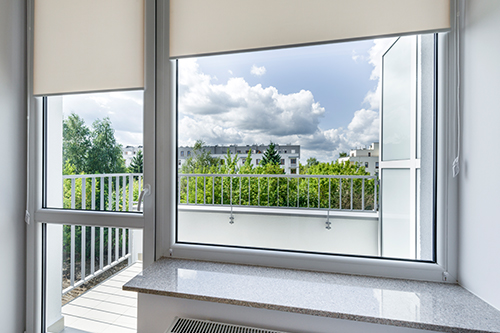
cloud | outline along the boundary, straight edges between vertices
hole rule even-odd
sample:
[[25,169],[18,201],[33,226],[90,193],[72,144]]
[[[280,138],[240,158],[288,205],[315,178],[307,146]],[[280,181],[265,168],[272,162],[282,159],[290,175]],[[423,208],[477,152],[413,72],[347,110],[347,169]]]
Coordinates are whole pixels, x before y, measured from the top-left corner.
[[257,67],[254,63],[251,68],[251,74],[255,75],[256,76],[261,76],[265,74],[266,72],[266,68],[264,66],[260,67]]
[[115,136],[118,142],[123,145],[143,145],[143,91],[130,91],[128,92],[95,93],[87,94],[67,95],[62,97],[63,101],[63,114],[65,118],[72,113],[75,113],[85,120],[86,125],[90,127],[95,120],[109,117],[115,130]]
[[378,39],[374,40],[374,44],[368,52],[369,54],[369,63],[374,67],[371,73],[370,80],[378,80],[378,84],[375,90],[369,91],[365,97],[364,102],[368,104],[371,109],[377,110],[380,108],[381,88],[382,64],[382,56],[395,41],[398,38],[392,37],[394,38],[388,38]]
[[301,144],[301,161],[313,156],[323,161],[331,161],[341,152],[378,141],[378,129],[379,125],[378,112],[366,109],[355,111],[352,119],[347,127],[321,129],[321,120],[326,110],[315,100],[312,91],[304,90],[289,94],[280,93],[276,87],[264,87],[259,84],[252,86],[242,78],[230,78],[226,84],[215,84],[213,78],[201,72],[195,59],[184,59],[179,61],[179,109],[180,113],[179,124],[179,146],[192,146],[198,139],[202,139],[207,145],[250,144],[265,144],[271,141],[281,144]]

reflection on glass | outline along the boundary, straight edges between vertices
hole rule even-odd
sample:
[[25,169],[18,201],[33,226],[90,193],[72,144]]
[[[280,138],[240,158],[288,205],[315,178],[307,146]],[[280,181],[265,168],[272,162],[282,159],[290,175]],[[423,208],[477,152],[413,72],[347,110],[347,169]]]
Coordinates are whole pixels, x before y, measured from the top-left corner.
[[382,116],[382,161],[410,159],[411,116],[413,108],[415,104],[415,98],[416,90],[414,92],[416,75],[415,49],[416,39],[416,36],[401,37],[389,50],[383,57],[383,86],[382,99],[383,103]]

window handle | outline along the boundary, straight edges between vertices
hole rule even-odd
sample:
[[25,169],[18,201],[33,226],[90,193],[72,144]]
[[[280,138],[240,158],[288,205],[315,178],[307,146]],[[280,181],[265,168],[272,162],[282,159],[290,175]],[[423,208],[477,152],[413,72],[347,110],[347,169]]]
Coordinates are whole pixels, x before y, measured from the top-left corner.
[[144,196],[149,196],[151,192],[151,188],[150,184],[144,184],[143,190],[141,192],[139,196],[138,202],[137,211],[141,211],[141,207]]

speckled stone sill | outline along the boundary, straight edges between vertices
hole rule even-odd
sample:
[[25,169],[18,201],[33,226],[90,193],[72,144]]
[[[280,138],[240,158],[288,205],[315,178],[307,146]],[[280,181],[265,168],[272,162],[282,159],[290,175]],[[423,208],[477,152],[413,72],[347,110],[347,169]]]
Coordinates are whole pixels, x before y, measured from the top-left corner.
[[448,332],[500,332],[500,312],[458,285],[324,273],[188,260],[162,258],[146,269],[123,286],[123,290],[182,298],[311,315],[411,328]]

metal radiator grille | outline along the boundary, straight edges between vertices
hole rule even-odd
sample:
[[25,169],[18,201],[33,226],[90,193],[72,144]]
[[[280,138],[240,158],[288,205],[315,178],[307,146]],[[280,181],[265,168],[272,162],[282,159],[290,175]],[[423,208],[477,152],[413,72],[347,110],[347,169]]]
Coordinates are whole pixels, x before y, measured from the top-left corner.
[[191,319],[187,318],[176,318],[173,323],[170,329],[166,333],[285,333],[285,332],[262,329],[251,327],[236,325],[222,323],[204,320]]

